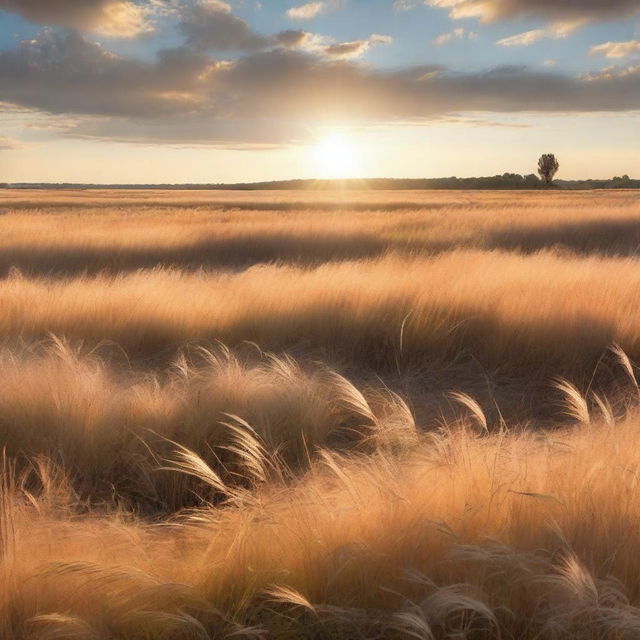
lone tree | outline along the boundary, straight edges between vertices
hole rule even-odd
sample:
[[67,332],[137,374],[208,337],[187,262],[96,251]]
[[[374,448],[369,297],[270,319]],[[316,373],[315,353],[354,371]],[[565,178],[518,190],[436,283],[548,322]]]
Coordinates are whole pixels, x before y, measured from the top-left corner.
[[538,173],[547,186],[551,184],[555,175],[557,172],[560,166],[558,161],[553,154],[543,154],[538,161]]

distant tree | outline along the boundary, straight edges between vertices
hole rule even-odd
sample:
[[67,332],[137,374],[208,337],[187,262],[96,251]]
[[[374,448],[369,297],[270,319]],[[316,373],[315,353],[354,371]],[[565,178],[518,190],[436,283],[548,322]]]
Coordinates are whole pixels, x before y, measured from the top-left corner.
[[540,182],[539,177],[534,174],[529,174],[525,176],[524,177],[524,183],[527,188],[535,188],[539,186]]
[[612,178],[607,186],[613,188],[629,188],[632,186],[632,182],[629,176],[626,174],[622,176],[616,176]]
[[538,161],[538,172],[541,178],[545,183],[546,185],[550,185],[560,166],[558,161],[553,154],[543,154]]

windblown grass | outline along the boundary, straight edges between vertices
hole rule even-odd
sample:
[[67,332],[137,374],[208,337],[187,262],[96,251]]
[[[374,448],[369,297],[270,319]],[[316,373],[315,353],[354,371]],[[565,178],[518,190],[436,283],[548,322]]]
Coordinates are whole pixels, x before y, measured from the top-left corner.
[[609,255],[634,255],[640,244],[640,206],[634,191],[566,193],[426,192],[366,192],[351,194],[288,192],[227,193],[223,192],[29,192],[3,190],[0,223],[0,273],[16,267],[28,274],[73,275],[105,271],[115,273],[145,268],[173,266],[190,270],[225,267],[232,268],[267,262],[318,264],[327,261],[378,257],[390,251],[434,253],[455,248],[519,250],[526,253],[556,246],[580,253],[599,253]]
[[[362,394],[346,378],[319,365],[305,370],[290,358],[251,352],[241,361],[220,344],[215,350],[199,349],[188,358],[182,355],[162,374],[137,372],[123,367],[110,367],[94,354],[81,355],[58,341],[28,351],[0,353],[0,448],[22,469],[43,458],[63,471],[77,498],[95,503],[116,501],[152,513],[170,513],[197,502],[199,493],[212,494],[202,483],[187,482],[175,474],[162,473],[163,462],[178,445],[196,454],[230,485],[251,483],[251,460],[246,458],[247,443],[255,437],[260,444],[253,452],[268,455],[286,471],[281,480],[305,469],[319,448],[365,449],[384,433],[392,447],[394,426],[409,415],[406,405],[390,391],[371,392],[370,398],[376,413]],[[260,482],[275,478],[265,472]]]
[[325,452],[303,479],[286,488],[276,482],[249,493],[227,488],[201,460],[187,452],[173,465],[196,475],[227,495],[227,505],[201,509],[169,524],[151,526],[117,516],[74,517],[63,501],[64,487],[49,479],[47,492],[34,499],[17,483],[5,490],[4,528],[8,532],[2,564],[0,606],[4,638],[165,638],[169,637],[386,638],[635,638],[640,624],[640,548],[634,525],[640,516],[636,499],[640,444],[636,416],[610,427],[602,424],[549,434],[525,432],[483,436],[461,426],[427,436],[414,435],[413,447],[393,453],[379,448],[367,456],[347,457]]
[[525,258],[509,252],[452,251],[433,257],[388,257],[373,261],[332,262],[311,269],[285,265],[258,266],[239,273],[186,273],[174,270],[141,271],[123,276],[81,277],[65,280],[13,276],[0,282],[0,336],[8,340],[45,338],[49,333],[95,345],[106,339],[118,343],[133,358],[172,357],[185,344],[222,341],[233,347],[244,341],[253,341],[269,351],[309,352],[375,369],[396,368],[399,357],[406,364],[450,363],[465,356],[475,358],[484,368],[503,368],[529,377],[535,369],[548,377],[554,374],[590,374],[600,354],[615,341],[634,359],[640,358],[640,311],[634,302],[640,295],[640,275],[635,258],[568,257],[546,252]]
[[640,361],[639,199],[634,191],[569,193],[424,192],[270,193],[87,191],[44,192],[3,191],[0,222],[0,639],[6,640],[184,640],[213,638],[494,640],[632,640],[640,636],[640,516],[637,495],[640,466],[639,394],[635,362]]

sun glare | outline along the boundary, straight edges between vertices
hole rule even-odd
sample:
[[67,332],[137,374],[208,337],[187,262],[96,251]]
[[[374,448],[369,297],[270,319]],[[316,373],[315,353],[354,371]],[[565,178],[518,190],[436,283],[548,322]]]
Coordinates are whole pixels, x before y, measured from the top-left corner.
[[326,136],[317,143],[312,149],[312,158],[315,171],[320,178],[340,178],[359,177],[361,172],[361,160],[358,148],[346,135],[337,132]]

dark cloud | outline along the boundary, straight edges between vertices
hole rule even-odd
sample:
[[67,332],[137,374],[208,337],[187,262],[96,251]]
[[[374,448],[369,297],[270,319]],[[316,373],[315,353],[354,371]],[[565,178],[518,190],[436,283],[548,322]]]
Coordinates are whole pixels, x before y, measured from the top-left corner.
[[359,40],[357,41],[347,42],[334,44],[326,47],[325,52],[330,55],[340,57],[349,57],[360,54],[368,43],[365,41]]
[[505,67],[482,73],[454,73],[441,67],[429,66],[381,72],[345,59],[332,59],[323,54],[282,48],[254,53],[232,62],[217,61],[205,54],[179,48],[160,52],[154,62],[143,62],[120,57],[78,35],[45,31],[38,39],[26,42],[13,52],[0,53],[0,101],[53,113],[80,116],[66,130],[73,135],[168,143],[274,144],[298,140],[305,136],[305,124],[324,121],[359,122],[418,121],[461,112],[578,112],[640,110],[640,68],[607,69],[605,73],[578,78],[547,70],[537,71],[522,67]]
[[555,20],[576,20],[581,21],[618,19],[634,15],[640,11],[640,0],[426,0],[425,4],[449,9],[453,18],[476,17],[486,20],[492,20],[527,16]]
[[63,33],[46,30],[37,39],[23,42],[16,51],[0,53],[0,100],[11,103],[57,113],[157,116],[197,108],[199,87],[211,87],[217,64],[208,57],[183,49],[161,51],[153,64],[122,58],[72,32]]
[[156,144],[180,146],[215,146],[219,148],[236,148],[267,149],[290,143],[308,141],[310,134],[308,127],[300,121],[263,117],[245,117],[221,118],[205,111],[157,118],[89,118],[76,120],[66,133],[74,137],[144,144]]
[[375,34],[368,39],[332,44],[327,46],[322,49],[323,53],[328,56],[343,59],[356,58],[362,55],[372,46],[380,44],[387,44],[392,42],[392,37]]
[[309,49],[335,57],[356,57],[362,54],[372,45],[389,40],[383,36],[372,35],[369,39],[335,44],[329,39],[317,36],[304,30],[285,30],[270,36],[262,35],[252,30],[246,22],[232,13],[230,5],[220,0],[196,0],[182,5],[178,12],[179,18],[178,27],[184,35],[186,46],[199,51],[224,52],[231,51],[254,52],[276,47]]
[[0,0],[0,10],[16,13],[28,20],[40,24],[62,26],[114,36],[133,37],[149,29],[147,17],[148,2],[140,2],[136,0]]
[[186,37],[188,45],[197,49],[219,51],[243,50],[247,51],[263,49],[269,46],[269,39],[253,31],[246,22],[233,14],[229,5],[218,0],[201,0],[190,4],[185,4],[180,11],[180,21],[179,26]]
[[274,43],[288,48],[292,48],[304,46],[313,36],[308,32],[300,30],[287,30],[279,33],[273,38]]
[[594,78],[576,78],[549,71],[536,71],[521,67],[503,67],[483,73],[454,73],[440,67],[426,66],[388,72],[380,72],[346,61],[330,62],[297,52],[273,51],[244,58],[223,73],[220,82],[228,96],[234,96],[233,112],[259,109],[263,113],[284,115],[375,120],[428,118],[461,111],[515,112],[528,111],[551,112],[569,112],[640,109],[640,69]]

